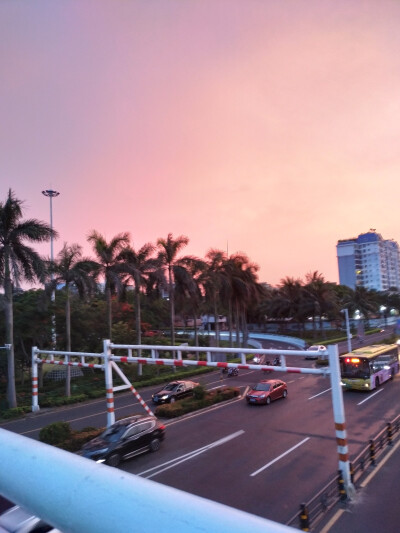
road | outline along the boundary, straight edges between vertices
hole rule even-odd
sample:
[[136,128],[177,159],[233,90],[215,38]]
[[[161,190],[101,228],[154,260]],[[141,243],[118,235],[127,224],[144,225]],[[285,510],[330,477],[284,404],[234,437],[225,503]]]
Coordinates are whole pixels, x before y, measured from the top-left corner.
[[[143,455],[121,465],[123,470],[274,520],[284,524],[298,509],[300,503],[309,499],[336,473],[338,462],[330,390],[330,379],[303,374],[279,374],[288,383],[289,397],[285,400],[279,400],[268,406],[248,406],[242,398],[167,423],[167,437],[159,453]],[[353,391],[345,392],[344,399],[350,456],[355,456],[374,434],[378,432],[386,422],[397,415],[397,401],[400,385],[400,375],[394,381],[369,394]],[[87,404],[67,407],[61,410],[51,410],[19,420],[11,421],[1,425],[6,429],[37,439],[41,427],[55,420],[69,421],[72,427],[78,429],[91,425],[99,427],[105,425],[104,400],[96,400]],[[115,398],[116,417],[144,411],[131,394],[123,393]],[[238,377],[224,379],[224,383],[238,386],[243,394],[248,385],[260,379],[260,372],[241,370]],[[221,385],[219,373],[211,373],[198,378],[208,389]],[[312,366],[314,362],[287,355],[287,366]],[[151,393],[157,388],[153,387],[141,392],[146,402],[150,400]]]

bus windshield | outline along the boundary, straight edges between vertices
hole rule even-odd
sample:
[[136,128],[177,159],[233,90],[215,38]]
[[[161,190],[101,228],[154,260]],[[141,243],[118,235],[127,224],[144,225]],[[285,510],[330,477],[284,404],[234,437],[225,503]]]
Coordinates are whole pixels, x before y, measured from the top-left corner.
[[358,357],[345,357],[342,361],[342,368],[341,373],[342,377],[346,378],[350,378],[367,379],[370,377],[370,370],[369,361],[366,359]]

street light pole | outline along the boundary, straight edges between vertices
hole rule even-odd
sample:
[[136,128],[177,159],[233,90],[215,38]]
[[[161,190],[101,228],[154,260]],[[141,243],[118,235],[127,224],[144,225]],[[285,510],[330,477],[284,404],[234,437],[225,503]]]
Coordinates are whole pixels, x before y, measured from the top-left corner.
[[348,347],[348,353],[352,352],[351,337],[349,321],[349,317],[348,310],[347,308],[344,309],[342,309],[342,311],[345,315],[346,324],[346,328]]
[[[53,220],[52,203],[52,199],[58,196],[61,193],[51,189],[46,190],[42,190],[42,194],[50,198],[50,227],[53,231]],[[53,349],[55,349],[56,345],[55,317],[53,314],[52,321],[52,339]],[[51,254],[50,256],[52,265],[54,260],[53,247],[53,236],[51,233],[50,245],[51,243]],[[54,304],[55,300],[55,290],[53,287],[51,296],[51,300]],[[53,271],[51,274],[51,279],[53,282],[54,276]]]

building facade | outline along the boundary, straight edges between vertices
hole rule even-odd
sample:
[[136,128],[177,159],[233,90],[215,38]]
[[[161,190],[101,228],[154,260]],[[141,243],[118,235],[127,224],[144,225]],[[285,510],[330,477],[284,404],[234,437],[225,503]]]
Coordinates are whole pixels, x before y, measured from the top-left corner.
[[374,289],[378,291],[386,291],[393,287],[400,289],[400,256],[398,243],[392,240],[386,240],[378,233],[372,229],[369,232],[361,234],[357,237],[338,241],[337,246],[337,255],[339,274],[339,283],[354,289],[358,286],[362,286],[368,289]]

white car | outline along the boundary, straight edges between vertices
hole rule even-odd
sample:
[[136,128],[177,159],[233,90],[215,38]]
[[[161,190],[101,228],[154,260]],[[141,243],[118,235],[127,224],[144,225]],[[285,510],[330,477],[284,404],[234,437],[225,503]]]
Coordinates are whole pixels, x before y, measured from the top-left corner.
[[[326,346],[322,345],[313,345],[308,348],[307,347],[307,351],[314,352],[326,351]],[[305,359],[318,359],[318,355],[312,354],[305,356]]]

